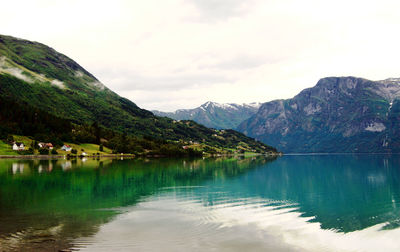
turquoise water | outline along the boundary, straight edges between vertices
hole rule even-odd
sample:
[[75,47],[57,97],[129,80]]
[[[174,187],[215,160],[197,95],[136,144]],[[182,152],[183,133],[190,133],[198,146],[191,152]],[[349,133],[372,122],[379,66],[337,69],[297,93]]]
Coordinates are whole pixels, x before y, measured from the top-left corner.
[[244,251],[398,251],[400,234],[400,155],[294,155],[275,158],[256,157],[250,158],[190,159],[96,160],[0,160],[0,251],[56,251],[67,248],[83,251]]

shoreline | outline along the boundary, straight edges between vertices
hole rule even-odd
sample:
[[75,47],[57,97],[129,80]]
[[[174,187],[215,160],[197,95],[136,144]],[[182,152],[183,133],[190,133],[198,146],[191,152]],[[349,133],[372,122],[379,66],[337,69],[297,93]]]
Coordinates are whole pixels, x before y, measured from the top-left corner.
[[130,158],[137,157],[133,154],[109,154],[107,155],[95,155],[79,156],[75,156],[59,155],[0,155],[0,159],[66,159],[85,158],[106,158],[110,157],[121,158],[121,157],[125,158]]
[[[0,155],[0,159],[61,159],[94,158],[138,158],[142,157],[151,158],[160,158],[169,157],[171,156],[157,155],[149,155],[139,156],[132,154],[110,154],[106,155],[96,155],[78,156],[56,155]],[[241,156],[245,157],[260,156],[280,156],[284,155],[279,153],[275,154],[270,154],[272,153],[265,154],[259,153],[255,153],[250,155],[248,154],[229,154],[231,155],[225,154],[204,155],[201,157],[228,157]]]

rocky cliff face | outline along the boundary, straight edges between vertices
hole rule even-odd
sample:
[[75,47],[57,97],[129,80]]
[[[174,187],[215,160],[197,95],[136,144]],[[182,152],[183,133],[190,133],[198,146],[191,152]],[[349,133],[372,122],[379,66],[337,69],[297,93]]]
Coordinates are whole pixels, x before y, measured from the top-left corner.
[[209,101],[199,107],[192,109],[181,109],[174,112],[170,112],[152,111],[155,115],[168,117],[177,120],[192,120],[204,125],[208,127],[219,129],[234,129],[242,122],[250,117],[256,113],[261,104],[259,103],[238,104],[232,103],[228,103],[222,104],[214,102]]
[[239,125],[239,130],[262,141],[273,145],[285,152],[400,152],[400,79],[389,79],[382,81],[372,81],[360,78],[351,77],[331,78],[320,79],[315,87],[304,90],[292,99],[275,101],[264,103],[256,114]]

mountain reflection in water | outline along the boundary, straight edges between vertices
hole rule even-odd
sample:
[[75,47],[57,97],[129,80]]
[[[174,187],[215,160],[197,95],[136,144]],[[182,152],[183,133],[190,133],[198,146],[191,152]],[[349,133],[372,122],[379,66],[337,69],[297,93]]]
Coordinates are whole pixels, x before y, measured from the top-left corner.
[[284,156],[276,160],[266,157],[213,159],[91,160],[4,160],[0,160],[0,248],[8,250],[29,250],[73,248],[85,251],[108,251],[113,248],[125,251],[133,250],[222,250],[234,251],[267,249],[276,251],[299,250],[399,250],[396,239],[400,234],[399,192],[400,156],[368,155],[322,155],[318,156]]

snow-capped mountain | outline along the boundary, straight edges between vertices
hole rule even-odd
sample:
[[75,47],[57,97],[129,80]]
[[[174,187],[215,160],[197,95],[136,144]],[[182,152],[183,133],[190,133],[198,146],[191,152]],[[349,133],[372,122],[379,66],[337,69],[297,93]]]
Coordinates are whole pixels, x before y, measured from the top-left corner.
[[173,112],[162,112],[156,110],[152,111],[155,115],[168,117],[177,120],[192,120],[204,125],[208,127],[219,129],[232,129],[236,128],[239,124],[250,117],[256,113],[261,105],[262,104],[257,102],[249,103],[238,104],[232,103],[218,103],[209,101],[196,108],[192,109],[180,109]]

